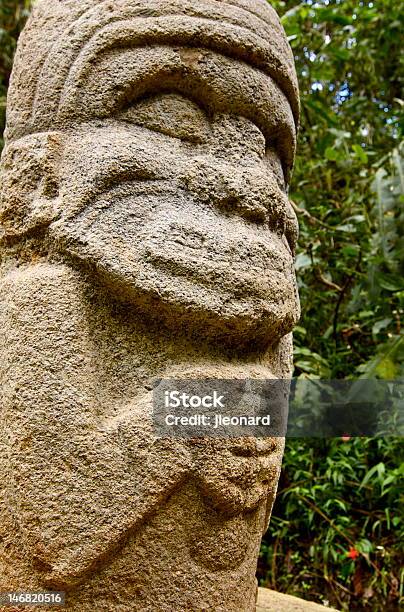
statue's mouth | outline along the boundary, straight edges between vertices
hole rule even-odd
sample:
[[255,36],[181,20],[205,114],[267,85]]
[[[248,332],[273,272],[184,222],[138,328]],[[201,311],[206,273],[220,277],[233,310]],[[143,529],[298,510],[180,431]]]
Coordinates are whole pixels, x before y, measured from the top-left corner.
[[178,228],[174,238],[167,234],[166,240],[157,243],[150,241],[146,246],[143,256],[144,261],[165,273],[185,278],[207,288],[218,287],[223,290],[230,289],[235,299],[274,297],[274,281],[281,283],[292,275],[291,257],[282,238],[268,229],[256,235],[254,229],[247,228],[243,235],[226,240],[219,234],[203,234],[199,231],[189,231],[189,228]]
[[285,302],[290,298],[294,298],[294,286],[295,282],[292,253],[281,227],[276,227],[277,219],[271,217],[267,210],[265,220],[255,222],[247,219],[235,209],[228,213],[208,204],[201,204],[187,197],[186,201],[161,206],[142,230],[142,239],[139,255],[143,266],[166,275],[217,293],[222,301],[245,303],[252,300],[258,301]]
[[166,193],[162,190],[134,194],[129,185],[114,189],[99,198],[71,220],[58,221],[55,236],[68,252],[95,267],[110,286],[117,289],[117,295],[143,306],[148,313],[171,318],[184,317],[191,324],[203,325],[207,334],[208,327],[219,328],[232,335],[242,333],[246,338],[255,335],[277,337],[289,332],[296,321],[296,314],[299,310],[292,254],[281,227],[275,227],[274,219],[257,222],[247,219],[236,210],[230,213],[193,197],[191,193]]

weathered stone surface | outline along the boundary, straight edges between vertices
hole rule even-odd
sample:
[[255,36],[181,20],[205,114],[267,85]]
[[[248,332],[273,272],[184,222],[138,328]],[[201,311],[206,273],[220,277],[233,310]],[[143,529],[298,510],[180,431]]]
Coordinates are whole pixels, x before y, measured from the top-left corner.
[[336,612],[334,608],[325,607],[321,605],[295,597],[270,590],[269,589],[259,588],[256,612],[318,612],[328,610]]
[[293,262],[298,225],[287,197],[287,185],[293,161],[299,108],[293,58],[277,16],[264,0],[145,1],[45,0],[38,2],[19,44],[8,101],[7,136],[1,170],[0,385],[0,590],[66,589],[69,610],[254,611],[256,592],[255,570],[260,541],[269,520],[281,464],[283,440],[158,440],[151,425],[151,382],[155,377],[224,378],[289,378],[291,371],[291,331],[300,314]]

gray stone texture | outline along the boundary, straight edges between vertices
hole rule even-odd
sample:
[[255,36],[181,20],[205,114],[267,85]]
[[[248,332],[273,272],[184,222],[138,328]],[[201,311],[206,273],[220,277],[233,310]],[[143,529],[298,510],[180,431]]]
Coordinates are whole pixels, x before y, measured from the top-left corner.
[[277,15],[265,0],[106,0],[39,0],[19,42],[9,94],[6,139],[1,168],[0,243],[0,591],[56,589],[66,591],[68,611],[181,611],[252,612],[256,605],[256,565],[261,538],[269,521],[282,459],[283,439],[167,440],[155,437],[151,421],[153,379],[157,377],[220,378],[286,378],[291,376],[291,332],[300,314],[294,268],[297,222],[286,193],[294,158],[299,106],[293,57]]
[[256,612],[324,612],[325,610],[331,612],[338,612],[333,608],[327,607],[289,595],[283,594],[264,588],[259,588]]

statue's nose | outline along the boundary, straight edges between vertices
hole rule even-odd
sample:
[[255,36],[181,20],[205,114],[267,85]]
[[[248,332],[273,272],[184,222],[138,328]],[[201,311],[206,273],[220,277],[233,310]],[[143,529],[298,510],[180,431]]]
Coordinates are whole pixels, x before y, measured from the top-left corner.
[[186,175],[186,186],[204,200],[208,201],[226,214],[234,214],[256,223],[270,222],[271,225],[285,219],[285,204],[286,196],[277,184],[276,178],[269,169],[259,166],[241,167],[235,163],[231,164],[225,162],[221,163],[216,159],[214,164],[199,161],[189,169]]
[[250,221],[257,223],[269,223],[273,225],[281,224],[284,217],[283,195],[274,178],[260,170],[254,168],[238,169],[221,174],[218,178],[215,194],[215,205],[228,214],[236,214]]
[[267,223],[275,229],[284,227],[287,207],[287,197],[278,184],[275,176],[269,169],[260,165],[248,167],[241,167],[235,163],[231,164],[225,162],[221,164],[216,160],[215,165],[202,162],[193,167],[187,174],[187,187],[196,194],[228,215],[238,215],[249,221],[257,223]]

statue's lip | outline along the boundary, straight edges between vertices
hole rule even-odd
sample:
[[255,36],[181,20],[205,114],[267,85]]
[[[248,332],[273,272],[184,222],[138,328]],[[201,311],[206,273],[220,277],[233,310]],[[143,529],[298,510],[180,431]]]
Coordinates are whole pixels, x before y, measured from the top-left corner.
[[[268,292],[273,294],[274,276],[280,275],[284,278],[292,278],[292,257],[284,245],[284,253],[275,247],[281,245],[281,238],[276,236],[278,244],[271,249],[261,244],[262,250],[250,253],[249,260],[242,254],[238,257],[233,256],[224,249],[216,249],[212,251],[204,244],[194,246],[181,241],[177,237],[171,249],[170,243],[166,242],[163,247],[148,247],[144,254],[144,258],[153,266],[176,276],[181,276],[210,288],[218,284],[227,285],[227,281],[231,281],[232,292],[240,293],[240,297],[251,296],[263,297]],[[164,247],[168,247],[168,252],[164,251]],[[275,234],[268,230],[271,236]]]

